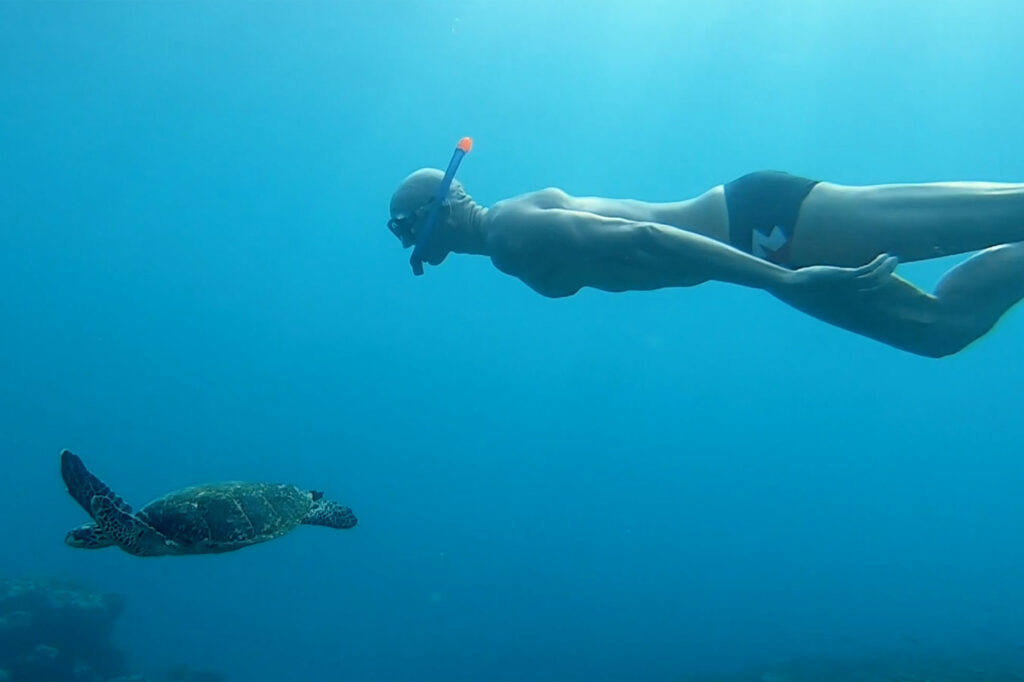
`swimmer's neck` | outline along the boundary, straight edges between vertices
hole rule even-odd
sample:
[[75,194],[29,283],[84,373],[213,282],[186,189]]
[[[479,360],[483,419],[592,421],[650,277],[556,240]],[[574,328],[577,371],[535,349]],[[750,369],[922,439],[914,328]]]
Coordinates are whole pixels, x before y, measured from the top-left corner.
[[451,210],[444,233],[444,247],[452,253],[488,256],[486,218],[489,209],[470,199],[451,205]]

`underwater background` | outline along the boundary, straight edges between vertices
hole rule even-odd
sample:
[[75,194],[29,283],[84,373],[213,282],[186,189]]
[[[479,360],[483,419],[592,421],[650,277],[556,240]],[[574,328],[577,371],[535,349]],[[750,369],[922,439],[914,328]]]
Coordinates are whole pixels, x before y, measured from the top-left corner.
[[[406,174],[422,166],[444,167],[461,135],[477,142],[458,174],[467,191],[484,204],[549,185],[577,194],[673,202],[762,167],[848,184],[961,180],[1024,182],[1024,4],[998,1],[386,1],[376,2],[4,2],[0,11],[0,578],[66,577],[125,599],[111,637],[140,676],[184,664],[239,680],[628,680],[731,679],[1020,679],[1024,676],[1022,407],[1024,316],[1012,311],[993,333],[958,356],[936,361],[912,356],[808,318],[761,292],[713,283],[693,289],[544,299],[479,258],[453,256],[418,279],[386,225],[390,194]],[[64,546],[64,533],[87,519],[58,478],[60,449],[70,449],[135,507],[176,487],[232,479],[282,481],[320,490],[354,509],[360,525],[346,532],[305,526],[278,540],[225,555],[139,559],[113,548],[89,553]],[[953,259],[899,267],[899,274],[929,288]]]

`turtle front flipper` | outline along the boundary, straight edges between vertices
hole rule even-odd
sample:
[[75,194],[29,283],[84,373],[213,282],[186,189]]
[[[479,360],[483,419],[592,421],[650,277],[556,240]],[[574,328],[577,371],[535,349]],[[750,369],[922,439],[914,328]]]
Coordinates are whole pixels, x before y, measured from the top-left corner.
[[129,515],[132,513],[131,507],[115,494],[110,488],[94,475],[87,470],[81,458],[67,450],[61,452],[61,474],[69,493],[95,521],[91,502],[95,496],[101,496],[109,498],[116,506]]
[[138,556],[153,556],[173,553],[171,545],[163,535],[147,524],[140,520],[109,497],[98,495],[91,499],[91,512],[101,533],[128,553]]
[[315,500],[303,520],[302,524],[320,525],[338,529],[346,529],[354,527],[358,521],[350,508],[328,500],[314,496]]

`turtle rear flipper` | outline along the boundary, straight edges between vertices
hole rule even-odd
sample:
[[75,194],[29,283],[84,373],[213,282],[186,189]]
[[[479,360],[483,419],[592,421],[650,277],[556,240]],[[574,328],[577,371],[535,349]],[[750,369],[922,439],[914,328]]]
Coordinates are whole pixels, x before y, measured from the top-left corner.
[[67,533],[65,539],[65,544],[75,548],[94,549],[99,549],[115,545],[115,541],[102,531],[98,525],[92,522],[76,527]]
[[149,556],[172,553],[169,544],[163,535],[124,509],[128,505],[118,505],[110,497],[98,495],[92,498],[91,511],[100,532],[130,554],[141,556]]
[[350,508],[328,500],[314,497],[315,501],[303,520],[303,524],[327,526],[338,529],[346,529],[354,527],[358,521]]
[[94,475],[87,470],[81,458],[67,450],[61,452],[61,474],[70,495],[95,519],[92,507],[92,501],[94,497],[101,496],[109,498],[116,506],[129,515],[132,513],[131,507],[115,494],[110,488]]

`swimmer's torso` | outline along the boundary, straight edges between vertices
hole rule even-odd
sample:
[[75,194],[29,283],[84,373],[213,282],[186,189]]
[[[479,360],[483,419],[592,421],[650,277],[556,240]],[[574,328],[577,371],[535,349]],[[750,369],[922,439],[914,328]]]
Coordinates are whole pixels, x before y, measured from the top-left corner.
[[[504,272],[519,278],[540,293],[554,297],[572,295],[585,285],[610,291],[654,289],[665,285],[663,276],[653,276],[641,253],[624,248],[620,258],[596,258],[589,253],[587,239],[599,240],[608,226],[601,218],[620,219],[637,223],[655,223],[680,229],[720,241],[728,241],[728,216],[722,187],[718,186],[693,199],[670,203],[656,203],[625,199],[610,199],[595,197],[574,197],[554,187],[514,197],[497,203],[489,210],[485,219],[489,233],[493,235],[491,254],[495,265]],[[703,282],[704,278],[688,278],[686,273],[680,272],[674,286],[691,286]],[[573,214],[572,235],[562,234],[568,213]]]

